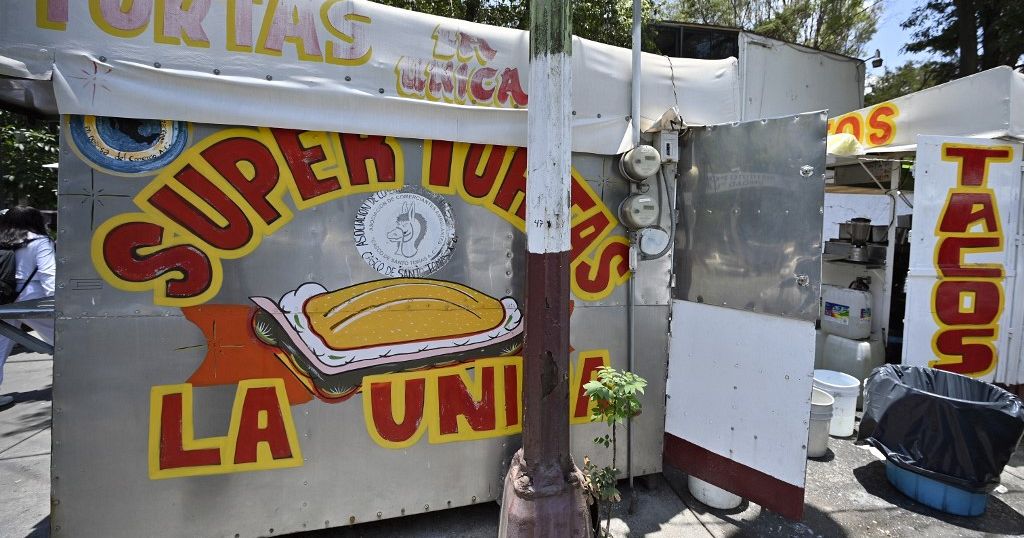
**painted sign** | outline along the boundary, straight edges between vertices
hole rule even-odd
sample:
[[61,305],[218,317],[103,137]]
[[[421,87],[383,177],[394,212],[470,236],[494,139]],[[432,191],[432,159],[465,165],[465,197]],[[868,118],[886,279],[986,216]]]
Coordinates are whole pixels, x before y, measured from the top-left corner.
[[[0,2],[0,76],[52,81],[60,113],[127,118],[156,118],[226,125],[266,125],[314,131],[346,130],[365,134],[518,146],[526,145],[526,108],[529,102],[529,42],[527,32],[438,17],[358,0],[191,0],[11,0]],[[610,155],[629,150],[630,51],[574,38],[572,64],[576,87],[595,90],[574,92],[573,151]],[[673,105],[692,123],[711,123],[737,120],[739,107],[736,60],[694,60],[646,54],[643,61],[641,123],[644,130]],[[400,121],[381,121],[382,114]]]
[[930,366],[987,380],[1003,380],[996,375],[1007,340],[1007,290],[1012,288],[1015,249],[1010,247],[1018,225],[1021,176],[1021,146],[998,141],[919,137],[919,143],[907,315],[907,334],[904,345],[904,363]]
[[[136,210],[119,213],[95,226],[91,248],[93,264],[106,283],[121,291],[146,293],[155,304],[175,307],[204,334],[206,357],[183,383],[152,386],[150,407],[149,474],[153,480],[302,466],[302,451],[290,408],[313,400],[338,405],[361,393],[366,435],[384,449],[408,448],[424,437],[432,444],[507,436],[521,431],[521,348],[524,323],[522,305],[513,295],[493,296],[461,282],[427,277],[443,270],[472,231],[458,227],[449,199],[476,206],[512,230],[524,230],[526,153],[522,148],[425,141],[419,166],[406,166],[406,151],[394,138],[278,129],[225,128],[195,140],[166,165],[151,171],[151,161],[135,159],[130,152],[102,152],[104,139],[71,136],[77,155],[94,170],[113,175],[155,174],[131,200]],[[250,293],[247,304],[211,304],[231,278],[225,264],[248,257],[301,213],[354,196],[359,201],[353,214],[342,219],[351,246],[340,254],[364,265],[383,278],[352,280],[341,286],[324,281],[275,282],[276,293]],[[571,288],[579,301],[605,299],[629,277],[627,239],[613,233],[618,222],[600,197],[575,170],[572,176]],[[238,386],[226,435],[196,436],[192,415],[203,411],[192,397],[193,387]],[[590,404],[581,387],[611,361],[608,349],[579,349],[573,374],[572,421],[589,422]],[[116,140],[138,133],[170,133],[166,121],[117,123],[107,119],[67,117],[64,125],[73,133],[89,125],[107,125]]]
[[853,135],[865,148],[889,145],[896,139],[897,131],[897,122],[900,112],[896,104],[892,102],[885,102],[872,107],[851,112],[828,120],[828,134],[831,135],[844,133]]

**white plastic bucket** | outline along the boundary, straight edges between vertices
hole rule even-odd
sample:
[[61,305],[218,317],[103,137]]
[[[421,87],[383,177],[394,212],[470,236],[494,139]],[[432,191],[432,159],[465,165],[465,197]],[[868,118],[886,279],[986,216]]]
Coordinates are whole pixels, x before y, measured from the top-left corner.
[[741,497],[697,478],[688,475],[688,489],[695,499],[712,508],[726,510],[732,509],[737,507],[743,502]]
[[814,373],[814,381],[813,386],[826,392],[834,398],[833,411],[829,431],[830,436],[847,437],[853,435],[857,400],[861,385],[859,380],[845,373],[828,370],[816,369]]
[[813,388],[812,392],[807,451],[807,457],[812,458],[824,456],[827,451],[828,445],[830,424],[833,413],[834,398],[828,393],[818,388]]

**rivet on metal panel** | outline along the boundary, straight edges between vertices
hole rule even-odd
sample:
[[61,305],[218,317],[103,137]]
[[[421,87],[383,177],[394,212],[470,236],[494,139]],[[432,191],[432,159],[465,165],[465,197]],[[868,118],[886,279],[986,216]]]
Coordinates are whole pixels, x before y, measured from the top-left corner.
[[819,214],[823,214],[823,207],[819,207]]
[[274,529],[272,528],[270,528],[269,531],[270,534],[273,534],[274,533]]
[[265,79],[268,81],[274,80],[272,79],[274,78],[270,75],[266,75]]
[[106,62],[107,60],[107,58],[105,56],[101,56],[98,58],[100,62]]
[[624,117],[624,119],[627,123],[628,122],[631,120],[631,116],[628,115]]
[[507,251],[506,253],[506,257],[508,258],[512,258],[513,254],[511,251]]
[[308,486],[309,485],[308,481],[304,481],[303,484],[304,486]]
[[382,513],[383,512],[379,511],[377,513],[377,518],[380,519],[382,518]]
[[329,520],[325,520],[324,524],[325,528],[331,527],[330,526],[330,522]]
[[155,68],[161,68],[161,66],[160,62],[156,62],[153,64]]
[[602,116],[599,112],[596,116],[597,118],[601,118]]
[[805,178],[808,178],[812,176],[814,171],[814,167],[810,165],[803,165],[799,170],[800,175]]
[[429,509],[430,509],[428,504],[425,504],[424,507],[424,511],[429,511]]
[[477,497],[472,495],[471,502],[476,503],[477,501]]
[[801,449],[802,447],[802,449],[806,449],[806,445],[802,445]]
[[511,276],[512,274],[512,272],[510,271],[506,271],[506,276]]
[[304,508],[308,506],[308,503],[307,502],[303,502],[301,506]]
[[379,90],[378,90],[380,94],[383,94],[385,92],[384,88],[379,88]]
[[447,506],[450,507],[451,507],[452,501],[450,500],[447,501]]
[[351,81],[351,76],[345,76],[345,81]]
[[213,74],[218,75],[220,75],[221,72],[220,69],[216,69],[216,67],[213,71]]
[[512,292],[513,291],[509,288],[507,288],[506,291],[506,295],[510,295]]
[[574,116],[577,114],[575,110],[573,110],[572,113],[573,117]]
[[758,437],[759,436],[755,435],[752,437],[756,440]]
[[137,309],[133,312],[136,314],[140,314],[141,312],[142,311]]
[[349,521],[350,524],[354,524],[356,521],[356,519],[354,515],[352,516],[350,516]]
[[401,508],[400,513],[401,515],[405,515],[405,508]]

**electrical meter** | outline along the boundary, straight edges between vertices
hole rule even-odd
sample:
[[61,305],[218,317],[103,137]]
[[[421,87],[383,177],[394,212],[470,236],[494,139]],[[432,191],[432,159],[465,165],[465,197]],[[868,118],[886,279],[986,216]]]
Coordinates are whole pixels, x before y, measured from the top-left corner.
[[659,216],[659,208],[657,200],[652,195],[640,193],[631,195],[625,198],[619,206],[618,211],[619,219],[626,228],[634,231],[652,226],[656,224]]
[[627,179],[634,182],[643,182],[649,177],[657,173],[661,166],[661,157],[657,149],[649,145],[641,145],[628,151],[621,156],[619,163],[620,172]]

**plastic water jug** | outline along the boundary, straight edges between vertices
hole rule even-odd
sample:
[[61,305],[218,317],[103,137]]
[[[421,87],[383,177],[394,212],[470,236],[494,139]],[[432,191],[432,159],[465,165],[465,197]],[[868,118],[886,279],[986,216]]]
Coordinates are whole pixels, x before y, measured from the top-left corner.
[[821,329],[827,333],[851,339],[860,339],[867,338],[871,331],[871,311],[872,297],[870,292],[829,285],[822,285],[822,294]]

